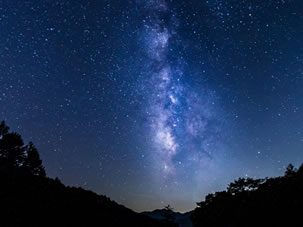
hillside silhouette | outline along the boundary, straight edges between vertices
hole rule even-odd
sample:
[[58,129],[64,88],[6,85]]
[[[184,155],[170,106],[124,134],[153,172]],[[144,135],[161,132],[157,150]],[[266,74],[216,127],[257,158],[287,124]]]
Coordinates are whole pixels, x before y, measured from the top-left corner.
[[204,201],[197,203],[198,207],[194,211],[192,216],[191,216],[194,226],[213,227],[234,227],[279,226],[302,226],[301,213],[303,209],[303,164],[299,169],[295,169],[291,163],[287,168],[284,176],[280,177],[262,179],[240,178],[228,186],[227,190],[207,195]]
[[303,164],[297,169],[291,164],[287,167],[284,176],[264,179],[241,178],[229,184],[226,190],[207,195],[204,201],[197,203],[197,207],[194,211],[183,214],[175,212],[169,205],[162,210],[157,210],[150,212],[137,213],[111,200],[107,197],[78,187],[69,187],[62,184],[58,178],[54,179],[48,178],[39,155],[38,151],[32,142],[25,145],[20,135],[10,131],[8,127],[3,120],[0,124],[0,226],[8,227],[19,226],[31,227],[42,226],[131,226],[139,227],[177,226],[174,222],[182,226],[192,226],[188,221],[190,216],[193,226],[214,227],[222,227],[289,226],[301,226],[301,218],[300,214],[303,209]]
[[81,226],[85,227],[90,226],[154,226],[175,226],[166,220],[162,221],[153,219],[142,214],[136,213],[129,209],[110,200],[109,198],[81,188],[72,187],[68,187],[62,184],[58,178],[52,179],[47,177],[38,152],[33,143],[25,145],[20,135],[16,133],[9,132],[9,128],[4,121],[0,123],[0,210],[0,226],[28,226],[32,227],[39,226]]

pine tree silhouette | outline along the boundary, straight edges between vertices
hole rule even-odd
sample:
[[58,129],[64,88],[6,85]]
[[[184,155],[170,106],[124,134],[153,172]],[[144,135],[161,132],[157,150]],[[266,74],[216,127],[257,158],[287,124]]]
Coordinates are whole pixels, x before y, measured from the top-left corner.
[[40,158],[38,151],[32,142],[30,142],[26,147],[26,155],[24,163],[25,167],[34,175],[45,177],[46,175],[44,167],[42,165],[42,161]]
[[16,133],[5,133],[0,140],[0,158],[2,162],[4,162],[11,167],[20,167],[22,164],[24,159],[25,151],[24,143],[20,135]]
[[9,129],[9,128],[5,123],[5,121],[2,121],[0,124],[0,139],[6,134],[8,133]]
[[5,169],[8,173],[12,172],[12,169],[17,169],[21,170],[26,173],[26,172],[32,175],[40,176],[45,177],[46,175],[45,170],[43,166],[38,152],[36,148],[32,142],[25,146],[22,138],[19,134],[13,132],[9,132],[9,128],[3,120],[0,124],[0,163],[1,169]]

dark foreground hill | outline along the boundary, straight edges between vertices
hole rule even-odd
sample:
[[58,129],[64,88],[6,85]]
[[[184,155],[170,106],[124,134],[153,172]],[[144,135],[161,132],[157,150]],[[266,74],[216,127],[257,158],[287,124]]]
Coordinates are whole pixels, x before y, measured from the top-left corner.
[[167,220],[161,221],[136,213],[129,209],[112,201],[108,198],[80,188],[70,187],[65,186],[57,179],[51,179],[47,177],[38,152],[32,142],[25,146],[20,134],[15,133],[11,133],[5,123],[1,121],[0,126],[0,227],[30,227],[81,226],[85,227],[96,226],[124,226],[147,227],[173,226]]
[[268,226],[273,226],[277,227],[284,226],[303,226],[302,218],[303,204],[303,165],[297,170],[291,165],[289,165],[283,177],[279,177],[266,179],[259,179],[255,180],[250,178],[245,179],[241,178],[230,184],[226,191],[220,192],[206,196],[205,201],[199,203],[192,216],[192,219],[195,226],[212,227],[245,227]]
[[166,223],[147,217],[141,214],[136,213],[129,209],[112,201],[108,198],[80,188],[70,187],[64,186],[60,181],[38,176],[25,176],[15,172],[14,176],[0,174],[0,180],[1,184],[0,191],[0,226],[84,226],[141,226],[167,226]]

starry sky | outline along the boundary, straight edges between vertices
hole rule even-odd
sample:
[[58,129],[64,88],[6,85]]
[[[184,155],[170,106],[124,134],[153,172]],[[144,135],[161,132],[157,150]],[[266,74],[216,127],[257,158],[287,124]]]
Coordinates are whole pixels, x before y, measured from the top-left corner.
[[288,163],[298,165],[303,162],[303,2],[299,0],[144,0],[59,0],[0,0],[0,119],[5,120],[12,130],[20,133],[27,142],[31,140],[36,144],[49,176],[58,177],[66,184],[82,187],[108,196],[112,199],[137,211],[152,210],[169,204],[178,211],[187,211],[194,208],[196,202],[203,200],[206,194],[225,189],[228,183],[239,177],[261,177],[282,175]]

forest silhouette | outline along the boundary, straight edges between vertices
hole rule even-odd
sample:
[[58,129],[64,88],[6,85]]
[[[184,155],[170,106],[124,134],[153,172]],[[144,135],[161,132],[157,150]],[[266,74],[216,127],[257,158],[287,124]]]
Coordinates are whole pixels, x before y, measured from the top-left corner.
[[[54,179],[48,178],[39,155],[38,151],[32,142],[25,145],[21,136],[17,133],[9,131],[9,127],[2,121],[0,126],[0,226],[122,226],[175,226],[172,208],[168,205],[165,209],[170,211],[165,220],[158,220],[135,212],[111,200],[107,197],[80,188],[65,186],[58,178]],[[303,209],[303,164],[297,170],[291,163],[287,168],[284,176],[264,179],[241,178],[229,184],[226,190],[207,195],[204,201],[197,203],[197,208],[192,212],[191,219],[194,226],[213,227],[233,227],[272,226],[285,226],[300,225],[301,221],[300,214]]]
[[298,170],[290,163],[285,172],[285,175],[280,177],[260,179],[245,178],[240,178],[229,185],[227,190],[207,195],[204,201],[197,203],[197,207],[192,215],[192,219],[195,226],[201,226],[205,227],[216,226],[232,227],[275,226],[301,226],[301,214],[303,206],[303,164]]

